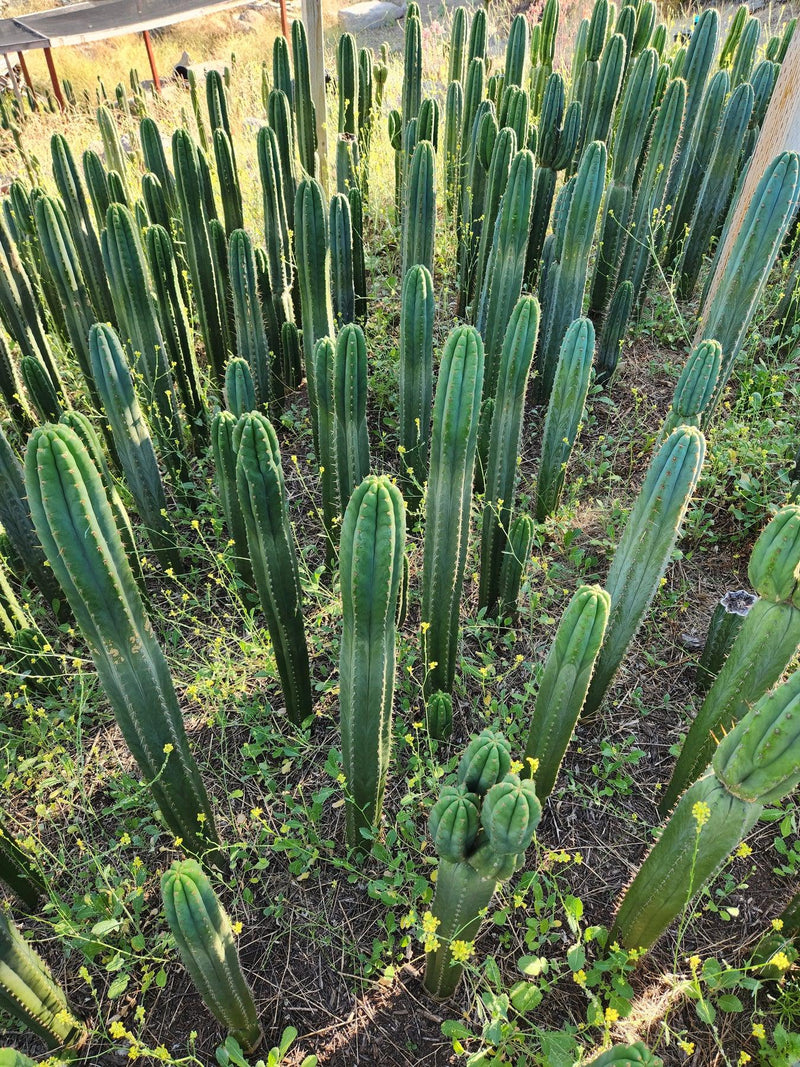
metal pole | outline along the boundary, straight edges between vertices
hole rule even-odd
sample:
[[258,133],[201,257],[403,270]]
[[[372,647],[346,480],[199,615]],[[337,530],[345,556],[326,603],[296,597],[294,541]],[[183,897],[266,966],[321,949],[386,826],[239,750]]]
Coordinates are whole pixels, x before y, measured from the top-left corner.
[[151,72],[155,89],[161,95],[161,84],[156,65],[149,32],[148,30],[143,30],[142,34],[147,53]]
[[38,110],[38,105],[34,88],[24,56],[24,52],[18,52],[18,60],[26,83],[31,92],[33,105],[35,110]]
[[55,68],[50,47],[46,47],[43,49],[54,93],[59,106],[62,111],[66,110],[66,106]]

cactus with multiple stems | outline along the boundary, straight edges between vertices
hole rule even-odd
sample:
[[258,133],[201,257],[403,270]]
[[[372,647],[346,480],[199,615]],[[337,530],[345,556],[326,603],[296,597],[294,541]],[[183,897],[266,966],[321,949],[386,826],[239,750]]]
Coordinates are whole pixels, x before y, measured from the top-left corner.
[[748,568],[750,583],[760,598],[747,615],[724,665],[719,672],[690,728],[670,783],[658,807],[662,815],[668,812],[682,793],[701,773],[714,752],[715,739],[743,717],[748,707],[776,682],[791,661],[800,643],[800,593],[797,588],[800,577],[800,505],[785,505],[773,518],[761,534],[753,549]]
[[386,476],[370,475],[353,492],[343,517],[340,548],[340,572],[343,613],[339,684],[343,766],[349,793],[346,822],[348,844],[352,849],[363,850],[364,840],[361,831],[375,829],[379,825],[390,756],[392,710],[395,676],[396,607],[402,577],[405,540],[405,507],[401,493]]
[[230,921],[215,893],[208,878],[196,860],[175,861],[161,878],[161,891],[167,920],[176,942],[182,961],[208,1009],[239,1043],[245,1052],[253,1052],[261,1042],[262,1034],[252,993],[243,975]]
[[521,779],[511,772],[511,758],[508,743],[502,735],[488,729],[472,739],[459,764],[456,785],[444,786],[429,818],[429,832],[440,859],[431,912],[434,920],[428,942],[424,987],[435,999],[444,1001],[454,993],[463,970],[453,950],[456,942],[472,943],[480,927],[483,911],[489,906],[498,882],[508,880],[521,865],[542,813],[533,782]]

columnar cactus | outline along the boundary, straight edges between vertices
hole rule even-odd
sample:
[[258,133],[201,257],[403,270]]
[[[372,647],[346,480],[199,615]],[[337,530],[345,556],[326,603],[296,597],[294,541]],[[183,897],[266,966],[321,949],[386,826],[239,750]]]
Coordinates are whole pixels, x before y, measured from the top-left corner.
[[663,1061],[648,1050],[641,1041],[631,1045],[616,1045],[591,1061],[587,1067],[663,1067]]
[[455,220],[460,193],[460,143],[464,101],[463,87],[460,80],[452,80],[448,87],[445,106],[444,148],[445,170],[445,201],[448,220]]
[[498,881],[507,881],[524,861],[524,854],[532,839],[542,813],[533,782],[521,779],[511,772],[511,759],[508,744],[502,735],[488,729],[471,740],[459,763],[456,786],[444,786],[429,818],[429,832],[440,859],[431,913],[434,921],[429,935],[424,987],[436,1000],[445,1000],[454,993],[464,968],[453,949],[456,942],[472,943],[478,931],[484,910],[491,902]]
[[79,1047],[86,1038],[86,1027],[70,1011],[64,992],[53,980],[44,961],[24,938],[12,920],[0,912],[0,1007],[42,1039],[50,1050],[62,1049],[73,1050]]
[[319,451],[318,457],[323,516],[326,535],[326,557],[329,567],[333,566],[335,555],[334,549],[338,538],[336,525],[340,518],[342,509],[339,494],[339,483],[337,473],[337,432],[334,393],[334,374],[336,347],[332,339],[327,337],[318,341],[313,352],[314,376],[316,386]]
[[617,287],[608,307],[598,345],[595,383],[605,387],[610,383],[615,375],[629,318],[633,307],[634,294],[633,283],[627,279]]
[[656,591],[668,564],[691,496],[696,486],[705,456],[705,438],[695,427],[679,427],[664,443],[652,461],[617,548],[605,585],[611,597],[611,610],[606,634],[585,704],[585,713],[591,715],[597,711]]
[[433,274],[433,259],[436,203],[435,192],[435,155],[432,144],[427,141],[420,141],[416,146],[409,164],[403,219],[402,277],[417,263],[424,265]]
[[426,725],[428,732],[432,738],[442,741],[448,741],[452,733],[453,719],[453,704],[451,695],[438,690],[429,697],[426,706]]
[[474,286],[477,293],[481,294],[489,256],[492,248],[496,222],[503,196],[507,187],[512,160],[516,154],[519,140],[513,129],[505,127],[500,129],[495,138],[486,178],[486,185],[483,203],[483,217],[480,227],[480,237],[477,253],[477,260],[474,266]]
[[404,73],[402,91],[402,105],[401,109],[403,129],[418,113],[422,96],[422,62],[421,21],[417,10],[416,16],[412,11],[407,13],[405,26]]
[[397,598],[402,576],[405,539],[405,515],[402,495],[386,476],[371,475],[356,488],[349,501],[342,523],[340,557],[343,622],[340,661],[340,698],[343,764],[349,795],[346,812],[347,840],[350,848],[360,850],[365,845],[361,831],[379,826],[390,754],[392,707],[394,691]]
[[659,806],[662,816],[669,811],[683,791],[702,771],[714,753],[715,738],[741,719],[750,705],[775,683],[792,659],[800,642],[800,506],[788,505],[779,510],[756,541],[748,567],[750,583],[760,599],[749,611],[724,665],[717,676],[690,728],[671,781]]
[[435,302],[431,276],[425,265],[417,264],[407,272],[404,279],[400,317],[399,390],[399,436],[403,454],[403,462],[416,484],[410,483],[406,495],[408,501],[417,501],[428,473],[428,455],[433,387],[433,331]]
[[353,238],[349,197],[341,193],[335,193],[331,200],[329,222],[333,303],[335,323],[338,328],[354,322],[356,297],[354,281]]
[[366,343],[363,332],[358,325],[351,324],[343,328],[337,337],[333,367],[333,404],[335,416],[336,454],[336,470],[339,488],[339,507],[344,510],[354,490],[369,473],[370,461],[369,442],[366,419],[367,383],[367,358]]
[[700,427],[704,411],[712,396],[719,374],[722,357],[721,347],[716,340],[701,341],[689,356],[676,385],[671,405],[661,430],[659,441],[666,439],[678,425],[689,425]]
[[243,228],[243,210],[242,195],[233,146],[229,136],[224,129],[218,128],[213,131],[213,146],[223,210],[225,233],[229,237],[234,231]]
[[451,85],[454,81],[463,84],[466,73],[467,18],[467,11],[462,5],[454,8],[451,26],[448,66],[448,81]]
[[473,476],[484,368],[483,346],[479,334],[471,327],[461,326],[449,334],[440,365],[433,414],[430,468],[425,508],[425,533],[422,583],[421,630],[426,696],[436,691],[451,692],[455,673],[458,638],[458,622],[468,539]]
[[171,832],[183,839],[185,849],[201,854],[217,843],[213,815],[195,762],[189,748],[182,715],[164,655],[155,638],[132,573],[100,477],[75,432],[64,426],[49,426],[35,430],[28,443],[25,467],[26,486],[35,527],[54,573],[64,592],[92,655],[99,676],[122,733]]
[[456,309],[457,315],[464,315],[472,298],[475,282],[475,272],[478,248],[484,222],[484,204],[488,172],[494,145],[498,134],[494,103],[488,100],[482,100],[477,107],[472,127],[470,155],[464,166],[460,218],[457,234],[459,239],[458,256],[458,291]]
[[798,757],[798,724],[800,720],[800,671],[795,671],[788,681],[760,699],[719,743],[706,772],[684,793],[661,834],[622,899],[609,938],[620,942],[626,948],[649,948],[757,822],[766,805],[775,803],[796,789],[800,780],[800,761]]
[[219,1022],[223,1024],[245,1052],[253,1052],[261,1042],[262,1034],[252,993],[243,975],[230,921],[200,865],[194,860],[175,861],[161,879],[161,890],[166,916],[182,960],[205,1004]]
[[698,663],[695,681],[695,688],[697,693],[704,696],[719,673],[727,658],[744,621],[752,607],[758,602],[758,598],[745,590],[727,592],[717,603],[710,621],[705,643]]
[[498,612],[501,617],[516,616],[519,593],[525,566],[530,556],[534,535],[534,522],[527,514],[522,513],[515,516],[509,528],[506,549],[503,556],[500,574],[498,602],[499,606]]
[[479,608],[485,608],[490,615],[495,612],[500,594],[500,575],[503,559],[507,546],[514,501],[519,449],[527,384],[536,344],[539,325],[539,305],[535,297],[523,296],[518,302],[511,316],[503,346],[492,420],[488,458],[485,474],[485,489],[480,557]]
[[532,771],[531,759],[536,761],[535,777],[537,794],[542,802],[549,797],[584,703],[594,668],[604,637],[611,607],[611,597],[602,587],[584,585],[577,590],[565,610],[547,659],[535,701],[525,753],[526,767],[522,773],[530,775]]
[[584,150],[576,178],[568,199],[561,208],[561,214],[553,246],[553,258],[542,281],[542,326],[536,364],[539,375],[537,382],[539,399],[546,403],[552,391],[560,350],[569,325],[579,316],[582,309],[588,266],[588,260],[602,196],[606,170],[606,148],[602,142],[593,142]]
[[64,396],[57,391],[45,367],[36,356],[23,356],[20,362],[20,370],[24,385],[42,422],[57,421],[61,415]]
[[269,94],[267,102],[267,110],[269,125],[274,132],[281,177],[284,211],[290,212],[296,196],[297,175],[294,124],[289,95],[280,89],[272,89]]
[[236,483],[236,459],[235,430],[239,416],[229,410],[216,413],[211,423],[211,442],[215,473],[215,480],[227,527],[229,536],[233,540],[236,551],[235,562],[237,572],[248,585],[253,585],[253,577],[249,554],[245,521],[238,495]]
[[226,368],[225,383],[225,399],[227,408],[237,419],[244,413],[255,410],[257,406],[255,388],[249,364],[245,358],[236,357],[230,360]]
[[522,290],[533,194],[534,158],[530,151],[522,148],[513,159],[496,224],[476,317],[476,326],[484,340],[486,353],[485,395],[494,397],[500,370],[501,353],[512,315]]
[[339,118],[338,123],[339,133],[355,137],[358,129],[359,72],[356,41],[351,33],[342,33],[338,39],[336,57],[339,100]]
[[287,204],[285,200],[285,188],[278,139],[271,127],[265,126],[259,130],[257,148],[262,190],[267,273],[269,284],[270,303],[279,331],[284,322],[293,320],[291,293],[293,280],[291,227],[290,220],[296,199]]
[[[249,368],[250,382],[254,390],[256,402],[261,410],[267,411],[272,396],[273,358],[269,349],[258,285],[256,263],[251,240],[245,230],[237,229],[231,235],[229,245],[229,262],[230,286],[233,299],[237,349],[240,359]],[[232,360],[226,368],[226,394],[230,367],[239,365]],[[284,387],[290,383],[282,381],[280,385]],[[243,413],[231,408],[237,415]],[[285,377],[281,368],[280,377]],[[282,388],[278,395],[284,394]]]
[[297,143],[301,165],[307,177],[316,178],[318,169],[316,121],[316,113],[311,88],[308,46],[306,32],[302,20],[293,20],[291,32],[294,71],[295,75],[294,90],[294,106],[297,134]]
[[589,319],[576,319],[568,329],[562,344],[544,426],[537,487],[536,520],[541,523],[557,509],[562,493],[567,465],[576,439],[590,383],[594,350],[594,329]]
[[168,207],[169,215],[174,218],[178,218],[178,206],[175,179],[168,165],[160,132],[156,123],[150,116],[144,116],[141,121],[139,131],[142,150],[146,169],[157,177]]
[[262,608],[268,625],[289,720],[298,726],[312,713],[312,699],[309,660],[302,613],[302,592],[277,438],[271,423],[257,411],[243,415],[236,429],[236,483],[240,504],[245,521],[250,558]]
[[584,143],[589,144],[595,141],[607,141],[615,108],[622,83],[627,48],[625,37],[616,31],[606,42],[599,65],[596,82],[592,96],[590,110],[583,116],[584,124]]

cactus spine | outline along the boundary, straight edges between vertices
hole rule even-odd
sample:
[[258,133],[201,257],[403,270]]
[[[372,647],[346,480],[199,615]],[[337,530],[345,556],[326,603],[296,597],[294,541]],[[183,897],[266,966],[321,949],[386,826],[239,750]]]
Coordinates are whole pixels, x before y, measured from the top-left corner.
[[43,1040],[49,1049],[76,1049],[86,1038],[86,1027],[70,1012],[64,991],[55,984],[43,960],[25,940],[12,920],[4,914],[0,914],[0,1007],[22,1023]]
[[566,469],[577,435],[590,383],[594,348],[594,329],[589,319],[577,319],[568,329],[561,347],[551,395],[544,424],[537,490],[536,520],[541,523],[558,508],[564,483]]
[[577,590],[565,610],[547,659],[535,701],[525,753],[525,761],[536,760],[536,771],[529,762],[526,773],[535,775],[537,796],[543,801],[550,795],[585,700],[596,661],[602,645],[611,607],[611,596],[602,587],[584,585]]
[[630,514],[613,560],[605,585],[611,597],[611,610],[606,634],[585,704],[585,713],[592,715],[597,711],[655,593],[671,556],[691,496],[697,483],[705,454],[705,441],[698,428],[681,426],[665,441],[649,466],[642,488]]
[[507,547],[514,502],[518,455],[526,390],[539,327],[539,305],[535,297],[525,296],[519,300],[512,314],[504,343],[492,418],[488,459],[485,475],[485,489],[480,558],[479,608],[485,608],[490,616],[495,612],[500,594],[500,574],[504,555]]
[[426,673],[425,695],[436,691],[451,692],[455,674],[458,634],[458,620],[468,539],[471,495],[484,369],[483,347],[477,330],[463,325],[450,332],[441,361],[433,412],[430,469],[426,502],[421,614],[422,650]]
[[277,438],[270,422],[261,413],[253,412],[243,416],[236,430],[237,449],[236,472],[237,491],[245,521],[250,557],[262,607],[271,637],[289,719],[298,726],[312,712],[312,700],[309,661],[302,612],[302,592]]
[[161,879],[161,892],[168,923],[175,939],[181,958],[204,1002],[217,1020],[223,1024],[246,1052],[253,1052],[260,1043],[262,1035],[252,994],[243,975],[230,921],[201,866],[194,860],[175,861]]
[[[433,283],[428,268],[418,263],[407,272],[404,279],[400,318],[399,413],[399,434],[406,471],[420,488],[427,478],[433,383],[433,343],[434,303]],[[406,496],[413,501],[419,500],[420,491],[411,484]]]
[[340,556],[343,622],[340,662],[340,697],[343,762],[350,798],[347,808],[347,838],[350,848],[361,849],[364,844],[361,830],[378,827],[390,755],[391,724],[395,666],[396,608],[402,574],[405,539],[404,503],[399,490],[384,476],[369,476],[355,489],[345,512],[342,526]]
[[714,753],[715,738],[742,718],[747,710],[780,676],[800,645],[800,595],[797,591],[797,577],[800,572],[800,505],[787,505],[778,511],[757,540],[750,559],[748,574],[752,587],[761,599],[750,609],[727,659],[711,687],[689,731],[670,783],[659,806],[662,815],[668,812],[685,788],[695,780]]
[[51,426],[35,430],[27,446],[25,470],[26,484],[34,524],[50,563],[90,649],[100,679],[121,730],[172,833],[183,838],[184,847],[199,854],[217,842],[213,816],[196,764],[190,752],[181,712],[165,658],[152,632],[99,476],[77,435],[66,426]]
[[510,751],[504,738],[488,729],[471,741],[458,766],[458,786],[444,786],[429,818],[429,832],[440,858],[434,898],[431,908],[436,924],[435,933],[429,937],[424,987],[437,1000],[447,999],[454,993],[464,967],[454,961],[453,945],[455,941],[473,942],[480,926],[483,911],[490,904],[498,881],[507,881],[524,861],[524,853],[531,841],[541,815],[541,808],[532,782],[510,773]]

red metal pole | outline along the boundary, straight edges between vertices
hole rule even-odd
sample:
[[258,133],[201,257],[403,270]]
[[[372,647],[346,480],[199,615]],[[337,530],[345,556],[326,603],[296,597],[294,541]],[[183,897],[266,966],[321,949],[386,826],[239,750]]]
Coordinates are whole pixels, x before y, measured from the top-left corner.
[[34,106],[38,111],[38,105],[36,101],[36,96],[34,88],[24,56],[24,52],[18,52],[18,60],[26,83],[31,92],[33,99]]
[[61,110],[63,112],[66,108],[64,99],[56,72],[50,46],[43,49],[54,93]]
[[156,91],[161,95],[161,84],[156,65],[149,32],[145,29],[142,34],[147,52],[151,73]]
[[289,32],[287,14],[286,0],[280,0],[281,27],[283,36],[288,40],[290,35]]

